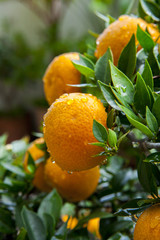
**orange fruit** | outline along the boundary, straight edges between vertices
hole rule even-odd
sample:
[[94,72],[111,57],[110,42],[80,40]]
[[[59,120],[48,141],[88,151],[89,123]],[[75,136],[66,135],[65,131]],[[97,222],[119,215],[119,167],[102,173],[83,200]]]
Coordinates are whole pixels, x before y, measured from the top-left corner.
[[101,239],[101,236],[99,232],[100,218],[92,218],[94,219],[90,219],[88,222],[87,227],[88,231],[95,235],[98,239]]
[[134,240],[150,240],[154,239],[155,240],[159,240],[160,238],[160,204],[155,204],[145,210],[140,216],[136,224],[134,232]]
[[[77,226],[78,220],[76,217],[74,217],[66,215],[64,215],[61,217],[63,222],[66,222],[68,220],[67,227],[68,229],[72,229],[75,228],[76,224]],[[67,219],[69,218],[69,220]]]
[[51,189],[49,185],[45,182],[44,175],[44,170],[45,164],[44,162],[38,163],[35,162],[42,157],[44,157],[44,151],[40,150],[36,145],[37,144],[42,144],[44,143],[44,139],[43,138],[39,138],[32,142],[27,151],[24,158],[24,164],[23,162],[24,169],[28,174],[29,172],[29,171],[27,167],[28,166],[28,162],[29,152],[34,160],[37,167],[35,173],[33,181],[33,185],[39,189],[40,190],[45,192],[49,192]]
[[[98,58],[102,56],[107,50],[110,47],[113,53],[113,56],[115,65],[119,64],[118,63],[118,60],[123,49],[126,46],[130,39],[133,34],[137,35],[136,34],[138,24],[144,31],[147,27],[147,29],[151,35],[151,36],[155,42],[156,41],[160,34],[158,30],[153,24],[149,24],[142,19],[140,18],[131,17],[126,15],[125,15],[118,17],[120,18],[108,26],[100,35],[97,39],[96,43],[97,43],[96,51],[95,52],[95,56]],[[136,44],[138,44],[138,41],[136,41]],[[160,43],[160,38],[159,41]],[[140,49],[139,47],[138,50]]]
[[50,157],[46,162],[45,171],[45,179],[48,184],[53,188],[54,187],[56,188],[60,195],[68,201],[73,202],[77,202],[88,198],[95,190],[97,186],[98,182],[100,176],[99,167],[97,167],[84,171],[78,172],[74,172],[70,174],[66,171],[62,170],[57,164],[52,162]]
[[75,69],[74,65],[72,64],[71,60],[78,60],[79,58],[79,54],[75,52],[75,53],[70,52],[72,53],[65,53],[54,58],[53,60],[48,67],[43,78],[44,86],[44,90],[46,97],[47,100],[50,105],[58,98],[63,94],[65,93],[78,92],[81,90],[77,87],[68,86],[67,84],[80,84],[80,80],[81,76],[79,71]]
[[93,125],[93,118],[105,126],[106,122],[107,114],[103,105],[96,97],[90,94],[74,93],[70,94],[64,94],[52,104],[47,112],[44,117],[44,137],[50,154],[54,161],[63,169],[69,171],[80,171],[89,169],[94,167],[100,164],[105,160],[105,156],[94,156],[100,153],[104,148],[97,146],[89,144],[97,141],[95,137],[94,137],[92,129]]

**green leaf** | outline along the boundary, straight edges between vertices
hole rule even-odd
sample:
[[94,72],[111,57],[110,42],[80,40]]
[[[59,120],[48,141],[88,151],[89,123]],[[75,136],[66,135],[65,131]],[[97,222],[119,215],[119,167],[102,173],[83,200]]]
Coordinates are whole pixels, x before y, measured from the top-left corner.
[[107,27],[116,20],[116,19],[109,15],[107,15],[107,16],[100,13],[101,12],[96,12],[96,15],[101,19],[106,22],[106,27]]
[[159,128],[158,125],[157,121],[155,117],[149,109],[150,108],[146,107],[146,119],[148,127],[150,128],[152,132],[157,133]]
[[158,123],[160,127],[160,95],[156,100],[153,105],[152,111],[156,118],[158,122]]
[[129,109],[131,109],[131,108],[121,95],[114,90],[113,87],[110,86],[111,89],[114,95],[119,102],[120,103]]
[[46,151],[47,149],[46,143],[44,142],[42,143],[36,144],[36,147],[39,149],[43,151]]
[[110,240],[130,240],[130,238],[128,236],[124,235],[122,235],[122,234],[118,232],[119,233],[116,233],[109,238],[107,239]]
[[66,221],[66,222],[62,224],[60,228],[56,231],[55,236],[59,238],[58,239],[62,240],[66,240],[66,236],[68,231],[67,226],[68,221]]
[[60,212],[62,205],[62,200],[61,198],[55,189],[47,195],[42,201],[38,209],[38,214],[45,223],[44,216],[44,214],[48,214],[53,217],[53,220],[54,218],[56,222],[57,222],[60,216]]
[[110,86],[107,85],[99,81],[98,81],[100,88],[105,99],[109,105],[113,108],[117,110],[121,110],[120,109],[116,103],[116,101],[115,103],[116,99],[110,87]]
[[27,235],[28,233],[29,240],[37,240],[41,239],[42,240],[46,240],[46,233],[45,228],[41,219],[35,212],[29,210],[24,206],[22,210],[22,217],[25,228],[27,231]]
[[137,34],[136,32],[137,38],[140,44],[144,49],[147,53],[148,52],[155,46],[155,43],[151,37],[147,32],[142,30],[138,24],[137,29]]
[[27,232],[24,228],[21,228],[19,233],[16,239],[17,240],[25,240]]
[[113,130],[109,129],[108,130],[108,142],[111,147],[116,147],[117,141],[117,136],[115,132]]
[[150,16],[153,20],[159,22],[160,20],[160,9],[159,5],[154,3],[154,2],[142,0],[140,0],[140,3],[143,10],[146,14],[146,15]]
[[102,142],[107,142],[108,136],[106,128],[101,124],[94,119],[93,122],[93,132],[94,136],[98,141],[104,143]]
[[153,163],[151,162],[155,163],[153,162],[158,163],[160,162],[160,152],[156,152],[154,153],[153,153],[148,156],[147,157],[145,160],[145,162],[150,162]]
[[55,228],[56,223],[55,225],[55,220],[52,215],[50,215],[46,213],[44,213],[43,218],[45,225],[47,233],[47,237],[50,239],[54,234]]
[[157,197],[158,195],[156,180],[153,174],[152,168],[152,164],[147,162],[145,162],[141,160],[139,160],[138,167],[138,176],[139,180],[145,191],[151,194],[155,194]]
[[23,169],[18,166],[16,166],[7,162],[1,162],[1,165],[6,169],[20,176],[25,177],[26,175],[26,174]]
[[114,86],[117,91],[124,99],[124,101],[128,103],[128,104],[132,104],[133,103],[134,89],[132,82],[130,81],[128,77],[123,74],[125,73],[123,73],[110,62],[111,74],[112,79],[113,83]]
[[159,75],[160,71],[160,68],[158,59],[159,51],[158,44],[150,51],[147,59],[152,70],[153,76]]
[[149,92],[145,83],[142,77],[139,73],[137,73],[136,88],[135,94],[134,97],[134,104],[136,108],[136,110],[140,113],[144,115],[146,111],[146,107],[147,105],[150,109],[151,107],[151,101]]
[[150,138],[153,138],[154,136],[154,135],[150,130],[150,129],[141,123],[139,118],[131,111],[125,107],[119,104],[118,105],[126,115],[126,116],[128,120],[132,125],[138,129],[143,133]]
[[84,75],[88,78],[94,78],[95,75],[94,70],[94,66],[93,62],[89,59],[81,55],[80,54],[80,59],[78,60],[72,60],[72,62],[75,67],[80,73]]
[[99,80],[105,83],[109,84],[111,81],[110,69],[109,64],[109,60],[112,61],[113,61],[113,58],[112,53],[110,49],[111,48],[108,48],[106,53],[101,57],[98,60],[95,65],[95,75],[97,79],[98,80]]
[[112,110],[108,113],[107,118],[107,126],[108,128],[112,128],[114,122],[115,116],[114,117],[115,113],[115,110],[114,109],[110,109]]
[[15,232],[15,226],[14,222],[12,218],[12,215],[10,211],[2,208],[0,208],[0,233],[3,233],[10,234],[14,232]]
[[154,85],[152,71],[149,64],[147,60],[145,60],[145,65],[144,70],[142,74],[142,76],[146,84],[147,85],[153,90]]
[[130,40],[121,53],[121,54],[118,61],[118,69],[122,71],[128,78],[131,78],[134,72],[136,65],[136,50],[135,39],[135,35],[133,34]]
[[32,156],[28,150],[28,157],[27,168],[30,173],[34,173],[36,169],[36,165],[34,159],[33,160]]

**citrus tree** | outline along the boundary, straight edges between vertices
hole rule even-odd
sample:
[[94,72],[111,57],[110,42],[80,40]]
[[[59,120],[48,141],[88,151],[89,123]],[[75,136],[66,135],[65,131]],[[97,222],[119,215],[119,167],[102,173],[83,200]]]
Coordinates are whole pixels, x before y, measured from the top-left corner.
[[7,135],[0,136],[0,239],[35,240],[82,239],[86,240],[93,239],[125,240],[134,239],[159,239],[160,231],[160,200],[159,196],[160,176],[160,134],[159,130],[160,124],[160,53],[159,49],[160,37],[159,29],[160,15],[160,1],[151,1],[139,0],[139,16],[121,16],[116,20],[109,16],[99,15],[106,22],[106,29],[98,36],[92,33],[95,38],[94,44],[88,45],[85,54],[75,53],[63,54],[55,58],[48,67],[43,78],[45,95],[50,106],[44,117],[43,129],[42,133],[35,133],[36,140],[30,144],[26,137],[6,145]]

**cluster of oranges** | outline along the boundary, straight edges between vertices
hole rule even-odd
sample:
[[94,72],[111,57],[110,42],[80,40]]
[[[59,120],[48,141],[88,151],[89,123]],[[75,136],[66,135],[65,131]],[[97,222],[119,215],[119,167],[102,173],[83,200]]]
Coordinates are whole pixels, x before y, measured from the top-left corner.
[[[24,166],[27,172],[28,153],[30,153],[35,161],[45,155],[44,152],[36,147],[37,143],[45,141],[50,157],[46,162],[38,163],[33,183],[36,187],[43,191],[49,192],[52,188],[56,188],[60,195],[69,201],[76,202],[88,198],[96,189],[100,175],[98,166],[105,160],[105,156],[97,155],[102,151],[101,147],[91,144],[96,141],[92,131],[93,123],[94,119],[106,127],[107,114],[103,105],[94,95],[81,93],[79,88],[72,85],[76,84],[80,84],[81,76],[72,63],[73,59],[79,60],[79,53],[66,53],[55,58],[50,64],[47,69],[43,79],[46,98],[50,106],[44,117],[44,137],[33,142],[28,149],[25,157]],[[117,65],[119,57],[123,49],[129,41],[132,35],[136,33],[138,24],[143,30],[147,29],[154,41],[158,40],[159,32],[153,25],[146,23],[143,19],[126,16],[121,16],[118,20],[111,24],[97,39],[97,47],[95,53],[96,58],[101,57],[106,51],[110,47],[113,53],[114,64]],[[141,48],[136,39],[137,51]],[[135,232],[135,239],[144,239],[138,237]]]

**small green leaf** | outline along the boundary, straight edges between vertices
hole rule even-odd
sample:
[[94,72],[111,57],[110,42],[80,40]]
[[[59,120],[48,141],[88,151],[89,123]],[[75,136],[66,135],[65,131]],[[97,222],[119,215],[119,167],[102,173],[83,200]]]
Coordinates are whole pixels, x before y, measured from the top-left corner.
[[152,168],[152,164],[150,163],[145,162],[141,160],[139,160],[138,167],[138,176],[139,180],[145,191],[151,194],[155,194],[157,197],[158,195],[156,180],[153,174]]
[[147,60],[145,60],[145,65],[144,70],[142,74],[142,76],[147,86],[148,85],[153,91],[154,81],[153,83],[153,78],[152,71],[149,64]]
[[94,78],[95,74],[94,73],[94,66],[93,62],[89,59],[81,55],[80,54],[80,59],[78,60],[72,60],[72,62],[75,67],[80,73],[84,75],[88,78],[90,78],[88,77]]
[[115,116],[114,117],[115,113],[115,110],[114,109],[110,109],[112,110],[108,113],[107,118],[107,126],[108,128],[112,128],[114,122]]
[[24,228],[21,228],[19,233],[16,239],[17,240],[25,240],[27,232]]
[[146,107],[146,119],[148,127],[150,128],[152,132],[157,133],[159,128],[158,129],[158,124],[156,118],[155,117],[149,109],[150,108]]
[[160,68],[158,59],[159,51],[158,44],[150,51],[147,59],[151,68],[153,75],[154,76],[159,75],[160,71]]
[[153,105],[152,111],[156,118],[158,122],[158,123],[160,127],[160,95],[156,100]]
[[147,105],[150,109],[151,107],[151,101],[149,92],[145,83],[142,77],[139,73],[137,73],[136,88],[135,94],[134,97],[134,104],[136,108],[136,110],[140,113],[144,115],[146,111],[146,107]]
[[28,233],[29,240],[37,240],[41,239],[42,240],[46,240],[46,233],[45,228],[41,219],[35,212],[29,210],[24,206],[22,210],[22,217],[25,228],[27,231],[27,235]]
[[117,141],[117,136],[115,132],[113,130],[109,129],[108,130],[108,142],[111,147],[116,147]]
[[18,166],[16,166],[8,162],[1,162],[1,164],[3,167],[11,172],[12,172],[20,176],[25,177],[26,175],[26,174],[23,169]]
[[159,22],[160,20],[160,9],[159,5],[153,2],[144,0],[140,0],[140,3],[143,10],[146,14],[146,15],[150,16],[153,20]]
[[44,214],[48,214],[55,219],[56,223],[57,222],[60,216],[60,212],[62,205],[62,200],[61,198],[55,189],[47,195],[42,201],[40,205],[38,210],[38,214],[43,221],[45,222],[44,215]]
[[46,151],[47,149],[46,143],[44,141],[43,143],[37,144],[36,145],[37,148],[43,151]]
[[94,136],[98,141],[104,143],[102,142],[107,142],[108,136],[106,128],[101,124],[94,119],[93,122],[93,132]]
[[120,109],[116,103],[116,101],[115,103],[116,99],[110,87],[110,86],[107,85],[99,81],[98,81],[100,88],[105,99],[110,106],[117,110],[121,110]]
[[113,89],[114,88],[110,86],[111,89],[114,95],[119,102],[120,103],[130,109],[131,109],[127,102],[126,102],[122,96]]
[[30,173],[34,173],[36,169],[36,167],[34,159],[33,160],[32,156],[28,150],[28,159],[27,168]]
[[132,82],[130,81],[128,77],[123,74],[119,69],[114,66],[112,62],[110,62],[111,74],[112,79],[113,83],[114,86],[117,91],[124,99],[124,101],[128,103],[128,104],[132,104],[133,103],[134,89]]
[[136,65],[136,50],[135,39],[135,35],[133,34],[130,40],[121,53],[120,57],[118,61],[118,69],[122,71],[128,78],[131,78],[134,72]]
[[150,130],[150,129],[143,124],[142,124],[140,119],[131,111],[125,107],[119,104],[118,105],[126,115],[126,116],[128,120],[132,125],[138,129],[143,133],[150,138],[153,138],[154,136],[154,135]]
[[155,46],[155,43],[151,37],[147,32],[142,30],[138,24],[137,30],[137,34],[136,32],[137,38],[140,44],[144,49],[147,53],[148,52]]
[[110,49],[111,48],[108,48],[106,53],[101,57],[98,60],[95,65],[95,75],[97,79],[98,80],[99,80],[105,83],[109,84],[111,82],[110,69],[109,64],[109,60],[112,61],[113,61],[113,58],[112,53]]
[[103,147],[105,147],[105,143],[99,142],[95,142],[93,143],[89,143],[92,145]]

